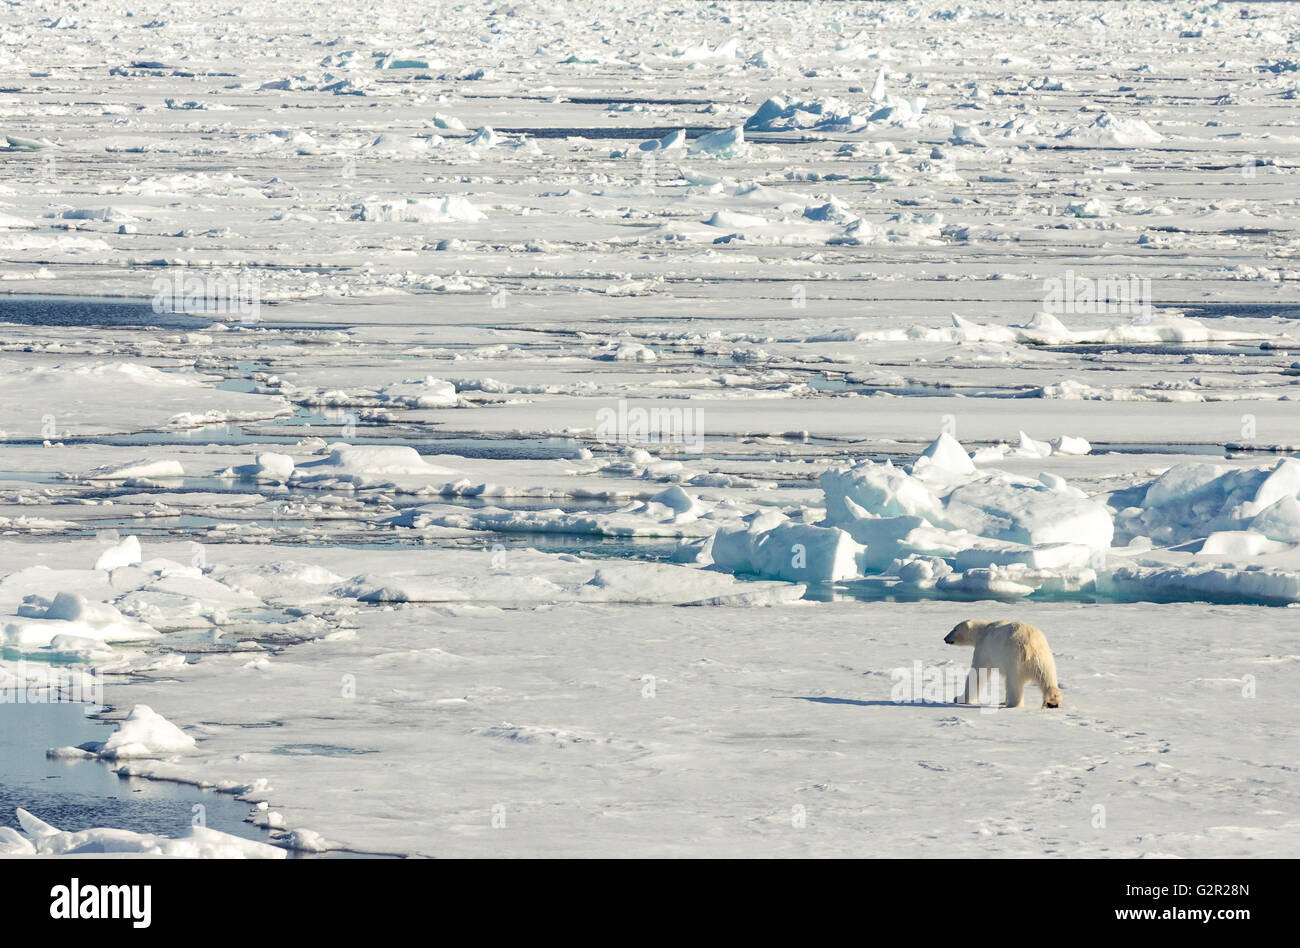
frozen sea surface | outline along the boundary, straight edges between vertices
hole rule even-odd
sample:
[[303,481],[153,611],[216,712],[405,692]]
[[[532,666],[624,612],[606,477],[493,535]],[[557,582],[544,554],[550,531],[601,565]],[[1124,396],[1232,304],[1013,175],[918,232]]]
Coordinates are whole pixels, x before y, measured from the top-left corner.
[[[100,759],[32,760],[30,741],[7,749],[2,851],[66,851],[90,822],[165,838],[182,835],[186,805],[214,798],[211,826],[241,835],[159,842],[103,834],[88,844],[259,855],[258,838],[301,852],[449,855],[1286,855],[1300,836],[1293,772],[1300,558],[1300,254],[1299,11],[1293,4],[826,3],[627,5],[615,19],[565,3],[328,11],[296,0],[219,11],[188,0],[146,17],[94,0],[65,15],[15,7],[0,55],[0,288],[0,687],[28,686],[54,667],[99,676],[112,709]],[[1005,711],[898,700],[899,682],[963,672],[971,654],[942,645],[949,627],[970,616],[1019,616],[1044,628],[1061,668],[1064,709]],[[65,833],[8,816],[18,805]]]

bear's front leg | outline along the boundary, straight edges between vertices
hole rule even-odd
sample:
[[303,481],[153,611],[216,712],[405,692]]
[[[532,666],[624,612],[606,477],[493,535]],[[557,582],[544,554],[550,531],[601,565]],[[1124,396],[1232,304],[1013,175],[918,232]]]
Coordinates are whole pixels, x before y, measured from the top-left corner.
[[970,669],[967,676],[964,698],[964,703],[969,705],[982,704],[984,700],[980,689],[981,679],[987,681],[989,673],[986,669],[991,663],[989,659],[989,650],[985,642],[979,641],[975,646]]
[[1018,708],[1023,707],[1023,682],[1014,676],[1006,676],[1006,707],[1011,708]]

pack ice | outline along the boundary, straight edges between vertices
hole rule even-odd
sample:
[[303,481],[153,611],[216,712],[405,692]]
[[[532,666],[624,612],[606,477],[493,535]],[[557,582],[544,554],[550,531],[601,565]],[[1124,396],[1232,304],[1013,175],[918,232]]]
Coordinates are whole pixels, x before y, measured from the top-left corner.
[[[1295,609],[1300,606],[1300,255],[1297,4],[967,2],[674,4],[627,0],[615,11],[477,0],[451,5],[168,4],[151,13],[90,0],[67,12],[11,4],[0,49],[0,700],[1,853],[281,857],[287,850],[433,856],[1283,856],[1297,850]],[[985,713],[911,686],[966,670],[942,636],[965,618],[1020,618],[1045,630],[1061,673],[1063,708]],[[225,792],[247,807],[252,842],[209,830],[75,822],[44,767]],[[95,693],[98,739],[45,741],[13,709],[69,692]]]

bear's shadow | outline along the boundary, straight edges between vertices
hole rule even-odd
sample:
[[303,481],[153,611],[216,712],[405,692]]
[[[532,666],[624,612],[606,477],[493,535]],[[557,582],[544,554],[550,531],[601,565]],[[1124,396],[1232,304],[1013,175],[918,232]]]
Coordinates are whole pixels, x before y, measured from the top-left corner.
[[857,706],[862,707],[881,707],[927,709],[946,709],[950,710],[966,708],[978,708],[978,705],[967,705],[950,703],[920,702],[897,702],[890,700],[863,700],[828,697],[804,696],[791,696],[791,700],[802,700],[816,703]]

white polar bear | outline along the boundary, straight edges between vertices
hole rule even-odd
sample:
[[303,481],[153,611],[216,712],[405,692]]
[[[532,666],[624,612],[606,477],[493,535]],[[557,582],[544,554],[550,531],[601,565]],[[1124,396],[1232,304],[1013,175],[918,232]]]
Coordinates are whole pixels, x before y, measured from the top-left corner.
[[[1043,708],[1058,708],[1062,706],[1062,698],[1058,683],[1054,659],[1043,632],[1030,624],[1018,621],[996,621],[966,620],[954,627],[944,640],[946,644],[974,646],[971,670],[997,669],[1005,683],[1007,708],[1022,707],[1024,685],[1031,682],[1038,685],[1043,695]],[[968,675],[964,703],[976,703],[975,675]]]

